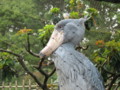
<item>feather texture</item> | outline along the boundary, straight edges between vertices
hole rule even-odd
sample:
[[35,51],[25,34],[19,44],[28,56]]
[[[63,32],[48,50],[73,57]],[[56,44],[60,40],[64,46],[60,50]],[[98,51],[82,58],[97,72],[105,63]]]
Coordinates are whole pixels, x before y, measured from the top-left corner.
[[76,51],[75,50],[73,46],[74,45],[68,44],[64,44],[62,45],[54,52],[52,56],[52,60],[54,61],[57,71],[59,83],[60,90],[104,90],[104,87],[103,86],[101,77],[98,71],[90,60],[85,56],[83,54]]
[[[47,55],[46,51],[47,52],[53,52],[52,56],[51,54],[51,59],[54,61],[56,69],[58,75],[58,79],[60,90],[104,90],[102,79],[98,71],[91,61],[84,55],[75,50],[75,46],[81,42],[84,36],[85,31],[85,27],[84,22],[88,19],[86,18],[81,18],[79,19],[70,19],[62,20],[56,24],[55,28],[51,37],[51,38],[45,48],[40,53]],[[62,37],[59,36],[61,35]],[[62,43],[61,41],[62,39]],[[52,50],[54,51],[51,51]]]

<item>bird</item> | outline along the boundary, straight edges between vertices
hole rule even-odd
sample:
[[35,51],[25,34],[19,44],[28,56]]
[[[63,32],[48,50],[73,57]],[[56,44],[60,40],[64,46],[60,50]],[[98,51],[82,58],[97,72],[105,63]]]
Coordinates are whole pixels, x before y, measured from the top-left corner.
[[41,59],[47,56],[50,56],[55,65],[58,78],[58,80],[59,90],[105,90],[104,88],[102,76],[101,75],[93,63],[82,53],[75,50],[75,47],[83,40],[85,32],[85,27],[84,23],[89,19],[85,17],[77,19],[65,19],[60,21],[56,24],[53,32],[46,46],[41,50],[39,54]]

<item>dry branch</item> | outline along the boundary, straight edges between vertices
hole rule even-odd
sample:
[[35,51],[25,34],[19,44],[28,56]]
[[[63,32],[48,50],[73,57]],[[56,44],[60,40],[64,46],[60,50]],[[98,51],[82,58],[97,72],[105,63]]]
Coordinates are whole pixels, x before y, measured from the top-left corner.
[[37,57],[38,58],[39,58],[39,54],[37,54],[33,52],[32,52],[30,48],[31,48],[30,44],[30,40],[29,37],[30,33],[28,33],[27,38],[27,46],[25,48],[27,52],[33,56]]
[[[42,64],[45,60],[45,58],[42,58],[39,63],[37,68],[36,66],[35,68],[45,77],[43,83],[43,87],[42,85],[43,90],[47,90],[48,89],[47,86],[47,82],[50,76],[51,76],[55,73],[56,69],[54,68],[51,72],[50,74],[46,73],[42,68]],[[39,59],[39,54],[37,54],[31,51],[30,38],[29,39],[30,33],[28,33],[27,38],[27,47],[26,48],[27,52],[33,56],[38,57]]]
[[29,71],[29,70],[26,66],[24,62],[24,58],[20,55],[15,53],[14,52],[1,49],[0,48],[0,52],[6,52],[17,57],[18,61],[25,71],[35,80],[38,85],[42,88],[43,86],[41,83],[33,73]]

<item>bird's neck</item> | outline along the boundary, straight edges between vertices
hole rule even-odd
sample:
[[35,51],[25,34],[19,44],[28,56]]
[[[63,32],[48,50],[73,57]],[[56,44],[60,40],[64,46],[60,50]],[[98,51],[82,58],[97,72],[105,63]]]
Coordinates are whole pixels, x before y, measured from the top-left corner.
[[65,43],[60,46],[66,48],[68,49],[72,49],[75,50],[75,45],[73,43],[67,42],[69,43]]

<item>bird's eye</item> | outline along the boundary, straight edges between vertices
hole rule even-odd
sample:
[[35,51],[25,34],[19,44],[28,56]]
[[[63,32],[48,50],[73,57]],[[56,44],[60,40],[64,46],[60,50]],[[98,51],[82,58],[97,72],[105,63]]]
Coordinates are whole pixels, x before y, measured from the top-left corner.
[[62,26],[57,26],[60,28],[62,28]]

